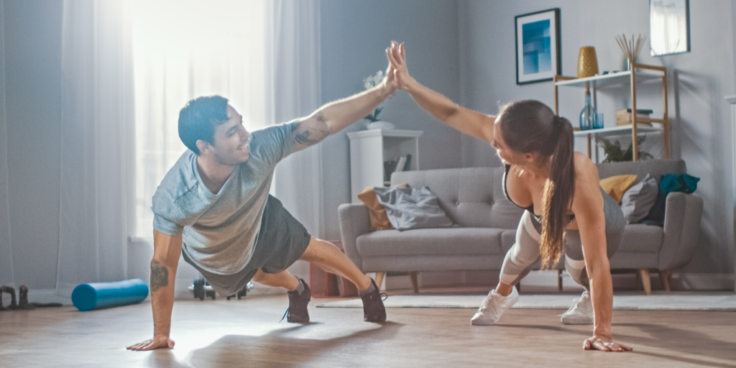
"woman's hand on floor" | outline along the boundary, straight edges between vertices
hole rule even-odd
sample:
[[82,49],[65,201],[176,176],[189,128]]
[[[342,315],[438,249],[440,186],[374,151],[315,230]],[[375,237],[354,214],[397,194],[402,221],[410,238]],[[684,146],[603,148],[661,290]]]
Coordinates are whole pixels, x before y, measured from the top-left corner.
[[612,339],[597,336],[593,336],[585,340],[583,346],[583,350],[597,350],[611,352],[619,352],[632,351],[633,348],[620,344],[613,342]]
[[150,339],[134,345],[127,347],[127,350],[140,351],[155,350],[153,349],[166,348],[171,349],[175,346],[175,342],[166,336],[156,336],[152,339]]

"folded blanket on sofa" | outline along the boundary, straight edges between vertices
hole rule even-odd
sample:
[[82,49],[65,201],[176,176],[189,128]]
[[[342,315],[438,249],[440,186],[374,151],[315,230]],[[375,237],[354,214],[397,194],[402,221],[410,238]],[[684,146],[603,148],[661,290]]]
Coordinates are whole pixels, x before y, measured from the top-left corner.
[[439,206],[439,202],[437,197],[431,193],[427,187],[418,188],[382,188],[376,187],[374,190],[380,204],[386,208],[389,220],[395,229],[402,231],[411,229],[452,227],[453,223],[447,216],[443,209]]

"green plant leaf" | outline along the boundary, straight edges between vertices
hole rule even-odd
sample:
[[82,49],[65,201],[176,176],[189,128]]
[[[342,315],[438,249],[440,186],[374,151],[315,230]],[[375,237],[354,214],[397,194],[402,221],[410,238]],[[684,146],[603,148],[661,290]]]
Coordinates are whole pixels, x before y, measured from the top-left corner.
[[[598,143],[602,145],[606,157],[603,163],[629,161],[633,161],[633,145],[630,143],[626,150],[622,150],[620,142],[617,139],[614,144],[604,138],[600,137],[597,139]],[[639,159],[642,160],[653,158],[653,155],[639,149]],[[646,135],[641,136],[637,136],[637,141],[639,148],[646,139]]]

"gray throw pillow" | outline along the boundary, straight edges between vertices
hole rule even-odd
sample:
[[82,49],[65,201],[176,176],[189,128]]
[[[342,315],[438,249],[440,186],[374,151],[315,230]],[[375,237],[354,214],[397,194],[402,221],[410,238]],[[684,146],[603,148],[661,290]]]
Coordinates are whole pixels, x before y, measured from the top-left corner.
[[643,180],[629,188],[625,193],[622,199],[621,207],[626,220],[629,224],[641,222],[647,216],[656,201],[659,189],[656,180],[648,174]]
[[445,212],[439,205],[438,198],[429,191],[427,186],[420,189],[395,187],[393,188],[374,188],[379,203],[385,207],[390,223],[399,231],[424,228],[439,228],[452,227],[453,223],[447,216]]

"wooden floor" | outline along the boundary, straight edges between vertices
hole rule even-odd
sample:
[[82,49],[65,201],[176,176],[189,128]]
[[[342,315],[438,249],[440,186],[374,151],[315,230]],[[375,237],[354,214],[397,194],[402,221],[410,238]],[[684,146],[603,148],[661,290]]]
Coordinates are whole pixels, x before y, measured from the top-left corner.
[[[0,367],[352,367],[454,367],[477,366],[520,367],[539,366],[594,367],[732,367],[736,366],[736,312],[671,312],[614,311],[614,332],[617,340],[635,348],[634,353],[605,353],[581,350],[582,341],[591,334],[591,326],[562,326],[557,316],[562,310],[510,310],[495,327],[470,326],[469,321],[474,309],[388,309],[388,323],[376,324],[362,322],[362,309],[310,308],[312,324],[300,325],[278,322],[287,306],[287,296],[246,297],[240,301],[177,301],[174,308],[172,337],[176,342],[175,349],[150,352],[129,352],[124,347],[150,337],[152,330],[150,303],[82,313],[72,307],[0,313]],[[311,306],[326,299],[313,300]]]

